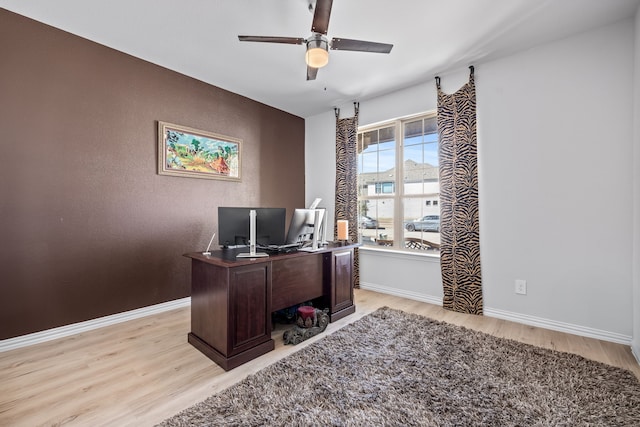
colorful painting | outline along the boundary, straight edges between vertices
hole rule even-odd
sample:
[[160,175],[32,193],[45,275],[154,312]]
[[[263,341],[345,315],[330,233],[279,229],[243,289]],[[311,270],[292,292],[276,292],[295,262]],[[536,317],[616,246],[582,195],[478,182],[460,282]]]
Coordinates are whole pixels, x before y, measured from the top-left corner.
[[158,174],[207,179],[221,179],[239,181],[241,168],[241,140],[204,131],[159,121],[158,126]]

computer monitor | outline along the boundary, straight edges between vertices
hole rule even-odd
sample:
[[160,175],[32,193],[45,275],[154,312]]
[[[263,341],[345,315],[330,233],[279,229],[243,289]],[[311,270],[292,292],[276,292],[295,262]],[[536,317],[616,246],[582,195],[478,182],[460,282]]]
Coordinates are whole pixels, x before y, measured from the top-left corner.
[[[289,227],[286,240],[286,244],[292,244],[296,243],[303,244],[312,242],[314,238],[314,233],[317,229],[318,236],[317,237],[319,244],[322,244],[324,240],[325,216],[325,209],[321,208],[317,209],[308,209],[298,208],[294,210]],[[316,210],[318,213],[318,221],[317,228],[315,223],[316,217]]]
[[218,239],[220,246],[225,247],[248,246],[250,234],[250,210],[256,210],[256,245],[262,246],[273,245],[280,245],[284,243],[285,236],[286,208],[264,208],[242,207],[218,207]]

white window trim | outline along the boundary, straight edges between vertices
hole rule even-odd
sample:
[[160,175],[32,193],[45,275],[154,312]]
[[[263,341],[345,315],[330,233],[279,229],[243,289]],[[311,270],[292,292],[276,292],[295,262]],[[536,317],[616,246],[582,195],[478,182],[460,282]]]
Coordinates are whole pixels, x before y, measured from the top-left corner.
[[[408,116],[401,117],[360,127],[356,130],[358,134],[395,125],[395,139],[396,145],[395,168],[396,171],[395,192],[392,197],[394,201],[394,218],[403,218],[403,200],[408,197],[413,197],[415,196],[405,196],[404,191],[404,185],[403,181],[398,182],[398,176],[405,176],[399,172],[404,172],[403,161],[403,145],[404,139],[403,134],[404,128],[404,124],[419,119],[425,119],[437,116],[437,110],[430,110],[430,111]],[[384,246],[364,245],[360,246],[360,250],[383,252],[430,258],[440,261],[440,252],[436,253],[430,253],[401,247],[396,243],[397,239],[394,239],[394,247]],[[403,221],[394,221],[393,235],[395,236],[404,234],[402,225]],[[366,200],[384,199],[388,199],[390,195],[381,193],[374,196],[367,197]],[[424,197],[426,195],[422,194],[414,197]],[[360,198],[358,198],[358,210],[360,206]],[[362,215],[359,210],[358,215]],[[360,231],[359,238],[361,238]]]
[[357,250],[367,252],[369,251],[374,252],[385,252],[385,253],[398,255],[404,258],[427,258],[439,262],[440,257],[440,253],[430,253],[430,252],[414,250],[399,248],[384,246],[362,245]]

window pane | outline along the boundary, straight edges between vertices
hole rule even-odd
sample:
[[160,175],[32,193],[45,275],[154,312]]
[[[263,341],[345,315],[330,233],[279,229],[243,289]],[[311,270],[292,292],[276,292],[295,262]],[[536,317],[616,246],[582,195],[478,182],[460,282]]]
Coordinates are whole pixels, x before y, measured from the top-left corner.
[[359,169],[360,173],[376,173],[378,170],[378,157],[377,152],[366,152],[358,156],[359,162]]
[[403,167],[404,194],[408,195],[427,194],[436,194],[439,192],[438,179],[438,155],[437,132],[437,119],[434,117],[412,121],[404,124]]
[[[439,188],[438,178],[439,170],[438,166],[427,162],[418,162],[411,158],[404,161],[404,191],[406,195],[424,194],[439,193]],[[424,157],[430,153],[424,149],[431,148],[431,144],[421,145],[421,156]],[[405,147],[405,151],[415,152],[415,147]],[[436,148],[436,157],[437,155],[437,145]]]
[[424,145],[422,143],[414,145],[404,145],[404,161],[410,160],[416,163],[420,164],[424,162]]
[[424,250],[439,253],[440,235],[440,216],[438,199],[436,195],[431,196],[414,198],[405,198],[403,206],[404,210],[403,231],[403,247],[416,250]]
[[405,145],[409,145],[422,142],[423,128],[423,120],[418,120],[411,122],[405,123],[404,128],[404,139]]
[[[402,227],[403,237],[402,247],[409,249],[439,252],[440,234],[439,189],[439,171],[438,150],[437,117],[430,117],[405,123],[404,132],[405,137],[403,155],[403,163],[404,193],[407,197],[403,201],[403,222]],[[414,195],[421,195],[421,197],[410,197]]]
[[435,166],[439,166],[438,151],[438,147],[437,140],[436,138],[436,142],[428,143],[423,144],[423,152],[424,156],[423,158],[424,162],[430,165]]
[[376,238],[380,225],[375,215],[377,214],[377,209],[370,207],[375,205],[377,201],[373,200],[364,200],[360,202],[358,222],[359,231],[361,238],[361,242],[366,245],[375,245]]
[[395,126],[388,126],[390,127],[386,127],[379,130],[379,134],[380,142],[385,142],[394,141],[395,139]]
[[359,140],[359,152],[371,152],[383,150],[390,150],[395,151],[395,126],[364,132]]
[[364,132],[361,139],[359,139],[360,146],[359,147],[359,152],[364,152],[368,150],[369,146],[374,145],[374,149],[376,148],[375,145],[378,141],[378,130]]
[[384,172],[395,180],[395,149],[393,150],[380,151],[378,154],[378,171]]
[[373,196],[383,194],[394,194],[396,177],[395,171],[396,151],[396,146],[394,138],[395,132],[395,126],[391,126],[385,128],[364,132],[358,135],[358,185],[360,197]]
[[427,134],[437,135],[437,116],[432,116],[434,117],[426,118],[424,121],[424,133]]
[[362,238],[362,243],[370,245],[391,245],[393,240],[394,199],[390,198],[383,198],[385,199],[364,200],[360,202],[360,208],[359,227]]

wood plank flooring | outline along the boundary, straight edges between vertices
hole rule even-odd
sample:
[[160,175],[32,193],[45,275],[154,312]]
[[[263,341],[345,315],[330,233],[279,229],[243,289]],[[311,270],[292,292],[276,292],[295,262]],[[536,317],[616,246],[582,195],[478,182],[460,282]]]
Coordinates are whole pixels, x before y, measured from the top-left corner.
[[[181,308],[175,310],[24,348],[0,353],[0,426],[151,426],[223,389],[268,365],[322,338],[323,334],[296,346],[284,346],[281,332],[287,327],[279,327],[274,332],[275,350],[229,372],[223,370],[186,342],[190,326],[190,308]],[[387,306],[546,348],[575,353],[591,359],[631,370],[640,379],[640,367],[627,346],[537,328],[493,318],[455,313],[434,305],[363,290],[356,290],[356,313],[329,325],[325,335],[383,306]]]

